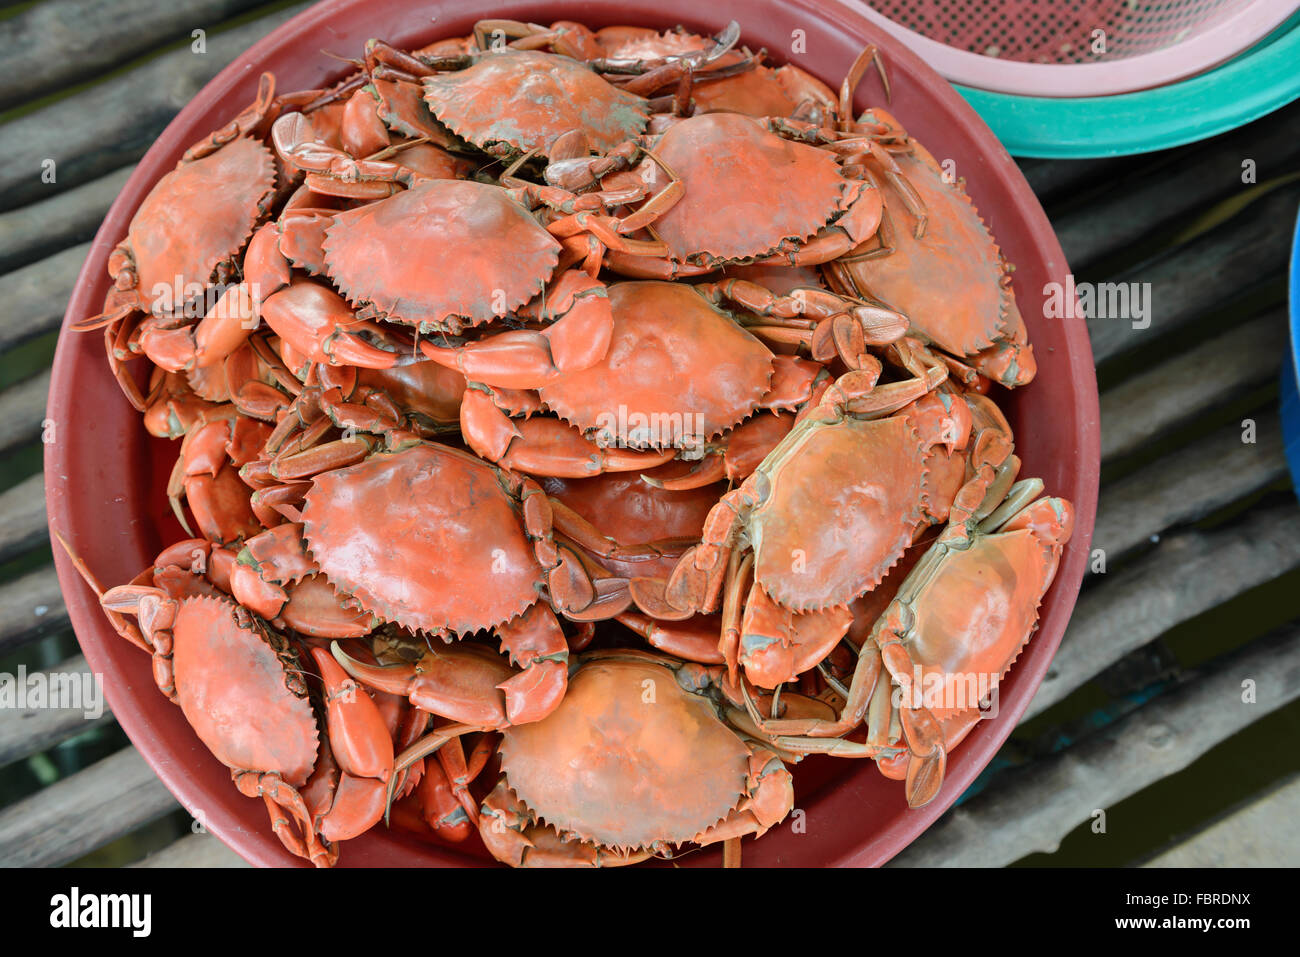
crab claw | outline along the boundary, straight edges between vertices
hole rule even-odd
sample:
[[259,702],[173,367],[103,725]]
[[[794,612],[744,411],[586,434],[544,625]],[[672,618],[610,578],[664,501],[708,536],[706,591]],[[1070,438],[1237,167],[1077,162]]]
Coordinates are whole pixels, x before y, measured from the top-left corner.
[[[274,332],[311,361],[332,365],[349,365],[373,369],[387,369],[399,364],[398,342],[384,329],[374,322],[359,319],[344,299],[326,286],[306,280],[296,280],[261,303],[261,315]],[[376,341],[384,344],[387,349],[374,345]]]
[[541,331],[513,330],[459,346],[440,346],[429,340],[420,341],[420,349],[431,360],[462,373],[469,380],[507,389],[536,389],[548,384],[565,373],[587,369],[605,357],[613,334],[614,320],[604,284],[580,271],[565,271],[543,296],[545,307],[533,305],[523,311],[543,319],[559,317]]
[[337,662],[354,678],[369,687],[406,697],[421,710],[457,721],[485,728],[504,728],[510,723],[500,685],[516,674],[501,656],[480,646],[457,643],[431,650],[416,664],[370,665],[352,658],[335,641],[330,648]]
[[793,679],[825,658],[844,636],[853,622],[853,614],[845,607],[836,607],[799,613],[784,607],[769,597],[759,585],[750,590],[743,617],[738,659],[751,683],[761,688],[774,688]]
[[341,773],[333,803],[328,812],[321,820],[319,830],[322,837],[331,842],[347,840],[361,835],[381,821],[383,817],[386,795],[386,785],[384,781],[370,777],[359,777],[345,773]]
[[1015,388],[1027,384],[1033,380],[1036,375],[1037,367],[1031,346],[1013,342],[1001,342],[975,355],[970,361],[972,365],[982,374],[1008,388]]
[[911,756],[907,766],[905,792],[909,805],[914,808],[922,807],[934,799],[944,781],[947,753],[944,743],[943,731],[937,720],[925,709],[905,709],[900,709],[900,717]]
[[744,667],[746,679],[759,688],[774,688],[794,677],[795,673],[794,647],[789,641],[747,629],[741,636],[738,661]]
[[276,223],[270,222],[260,227],[252,236],[245,251],[243,265],[245,279],[258,303],[262,302],[290,284],[292,278],[291,265],[279,248],[279,233]]
[[312,816],[316,832],[328,842],[335,843],[359,836],[383,819],[387,789],[385,782],[375,778],[357,777],[340,770],[327,740],[322,742],[317,767],[300,793]]
[[430,829],[446,840],[453,842],[465,841],[472,832],[476,823],[457,799],[447,775],[439,762],[429,762],[425,773],[416,790],[421,816]]
[[562,699],[567,685],[567,664],[557,661],[542,661],[534,664],[497,687],[505,693],[507,714],[511,724],[524,724],[540,720],[552,712]]
[[538,602],[522,615],[496,629],[502,648],[524,670],[496,686],[505,694],[507,716],[513,726],[542,719],[556,709],[565,694],[568,676],[568,643],[553,611],[545,604]]
[[245,342],[256,325],[250,288],[243,282],[228,287],[197,325],[168,328],[151,319],[141,325],[139,340],[141,350],[155,365],[169,372],[182,372],[214,366],[225,359]]
[[320,671],[325,691],[327,726],[331,747],[341,769],[349,775],[386,781],[392,769],[394,758],[393,742],[385,722],[375,702],[339,665],[324,647],[313,646],[311,653]]
[[668,583],[660,579],[644,577],[630,579],[629,589],[636,607],[653,619],[672,621],[678,621],[690,618],[696,613],[696,609],[690,607],[688,600],[685,607],[680,607],[669,601],[667,589]]
[[682,555],[667,584],[664,598],[670,606],[693,614],[712,607],[720,591],[726,566],[714,546],[694,546]]

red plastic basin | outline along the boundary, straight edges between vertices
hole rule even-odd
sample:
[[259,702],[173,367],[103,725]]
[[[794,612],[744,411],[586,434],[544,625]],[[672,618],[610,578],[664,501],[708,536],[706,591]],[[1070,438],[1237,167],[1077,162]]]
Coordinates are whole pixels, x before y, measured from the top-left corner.
[[[940,161],[950,158],[1015,269],[1015,287],[1040,366],[1036,383],[1005,398],[1026,476],[1042,476],[1050,493],[1072,499],[1077,509],[1077,527],[1042,607],[1041,628],[1002,685],[999,718],[981,722],[952,757],[940,796],[924,809],[908,810],[901,783],[883,778],[871,762],[810,760],[796,769],[796,804],[804,813],[802,834],[786,823],[744,848],[746,865],[879,865],[905,847],[957,799],[1008,736],[1038,686],[1061,639],[1081,582],[1095,517],[1099,463],[1098,400],[1091,350],[1084,321],[1043,318],[1044,284],[1064,281],[1068,268],[1050,225],[1016,165],[980,119],[946,83],[900,43],[836,0],[727,0],[704,5],[688,0],[553,2],[506,0],[475,6],[450,0],[326,0],[282,26],[222,71],[172,122],[142,160],[101,226],[68,307],[65,323],[99,312],[109,286],[105,262],[147,192],[193,142],[222,125],[254,98],[260,72],[274,71],[280,92],[319,87],[337,80],[347,67],[318,51],[354,56],[372,36],[410,47],[469,32],[474,20],[492,15],[542,23],[574,18],[595,27],[617,23],[716,32],[733,18],[741,22],[743,43],[782,58],[800,36],[805,52],[789,57],[835,87],[866,42],[878,44],[888,64],[893,87],[892,111]],[[107,370],[100,334],[64,334],[57,347],[49,407],[58,440],[46,446],[45,477],[49,519],[106,584],[126,582],[182,534],[167,512],[164,488],[177,446],[150,438]],[[179,801],[244,858],[258,865],[300,865],[272,834],[263,802],[244,797],[152,680],[149,657],[116,636],[99,611],[98,603],[56,544],[55,561],[73,625],[92,669],[102,675],[110,705],[119,723]],[[342,847],[342,866],[463,866],[483,862],[481,848],[429,846],[380,827]],[[684,857],[685,864],[717,864],[721,853],[712,850]],[[863,87],[858,108],[880,93]]]

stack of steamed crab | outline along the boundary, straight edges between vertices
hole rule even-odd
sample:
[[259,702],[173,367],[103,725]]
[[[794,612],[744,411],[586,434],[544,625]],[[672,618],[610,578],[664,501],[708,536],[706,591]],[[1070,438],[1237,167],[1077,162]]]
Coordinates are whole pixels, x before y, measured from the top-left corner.
[[989,393],[1028,384],[1036,370],[1001,253],[962,188],[883,108],[852,115],[853,88],[879,59],[866,50],[837,94],[797,66],[774,67],[738,43],[736,24],[719,34],[483,21],[473,35],[406,52],[373,40],[338,86],[279,95],[267,74],[252,105],[190,150],[147,196],[108,265],[114,284],[102,313],[75,326],[103,331],[109,365],[151,434],[181,440],[168,495],[187,533],[129,583],[98,591],[115,630],[153,656],[155,680],[247,796],[262,798],[286,849],[321,866],[335,863],[343,842],[384,823],[425,841],[460,842],[477,833],[492,856],[514,865],[617,865],[720,842],[735,862],[740,838],[776,827],[794,807],[792,765],[810,753],[871,760],[918,807],[940,791],[947,757],[981,717],[980,703],[922,696],[931,676],[1004,675],[1028,640],[1073,522],[1071,506],[1019,475],[1011,428]]

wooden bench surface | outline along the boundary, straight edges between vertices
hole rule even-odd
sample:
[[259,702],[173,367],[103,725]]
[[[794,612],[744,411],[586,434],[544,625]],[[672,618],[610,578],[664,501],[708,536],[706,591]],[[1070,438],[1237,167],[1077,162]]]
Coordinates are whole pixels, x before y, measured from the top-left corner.
[[[892,863],[897,866],[1035,863],[1295,865],[1300,859],[1295,839],[1281,840],[1300,802],[1296,740],[1300,721],[1300,516],[1285,461],[1277,401],[1278,370],[1289,360],[1285,277],[1300,188],[1300,103],[1244,128],[1198,145],[1137,157],[1078,162],[1026,161],[1021,166],[1047,210],[1079,282],[1151,282],[1154,321],[1143,331],[1117,320],[1089,320],[1101,388],[1103,478],[1094,546],[1105,551],[1106,572],[1089,576],[1053,667],[1011,740],[962,800]],[[95,230],[134,164],[177,111],[226,63],[304,5],[246,0],[46,0],[0,14],[0,237],[0,671],[86,672],[53,573],[44,509],[40,439],[54,343],[68,297]],[[0,865],[242,866],[242,862],[210,834],[199,833],[108,714],[90,723],[77,711],[0,709]],[[190,52],[195,28],[206,30],[206,54]],[[42,160],[56,159],[56,182],[41,182]],[[1256,183],[1243,183],[1244,161],[1254,161]],[[1254,703],[1241,701],[1245,680],[1254,681]],[[1250,419],[1255,441],[1242,441]]]

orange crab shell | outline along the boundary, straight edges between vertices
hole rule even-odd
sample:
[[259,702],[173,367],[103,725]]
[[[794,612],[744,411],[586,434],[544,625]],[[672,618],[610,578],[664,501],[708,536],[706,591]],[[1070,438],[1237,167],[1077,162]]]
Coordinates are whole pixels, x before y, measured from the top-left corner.
[[455,133],[494,155],[511,155],[536,150],[545,156],[557,137],[573,129],[583,130],[592,148],[603,153],[640,134],[648,120],[647,102],[612,86],[587,67],[567,57],[535,51],[507,50],[487,57],[468,69],[424,77],[424,96],[436,118]]
[[624,660],[588,660],[571,676],[567,694],[556,711],[540,722],[506,728],[501,747],[502,769],[511,788],[536,816],[560,831],[603,846],[629,850],[665,843],[688,842],[735,810],[745,792],[749,752],[742,740],[719,720],[710,700],[684,690],[672,671],[648,656],[643,660]]
[[539,390],[543,402],[565,420],[587,432],[597,430],[597,441],[637,448],[665,448],[713,438],[752,414],[761,396],[767,391],[773,375],[772,353],[763,343],[684,284],[654,281],[617,283],[607,288],[615,325],[605,358],[585,370],[565,374]]
[[422,443],[394,453],[378,453],[355,465],[317,475],[303,509],[304,537],[321,570],[342,596],[349,596],[368,612],[412,630],[439,632],[449,629],[461,634],[499,625],[523,613],[536,602],[543,573],[510,496],[502,487],[493,468],[470,455],[433,443]]
[[[607,60],[620,62],[652,61],[668,57],[677,57],[710,49],[716,42],[711,38],[679,29],[661,32],[652,28],[625,26],[610,26],[596,31],[593,36],[594,41]],[[739,54],[733,52],[726,55],[729,60],[740,59]]]
[[[709,113],[683,120],[670,127],[653,146],[656,155],[685,185],[685,196],[654,222],[655,233],[668,244],[672,258],[680,262],[741,260],[765,255],[786,240],[802,242],[821,230],[840,210],[849,182],[844,178],[834,155],[826,150],[785,139],[763,128],[754,119],[734,113]],[[655,164],[655,182],[646,184],[653,195],[668,184],[663,171]]]
[[150,296],[158,283],[172,289],[179,282],[182,289],[192,284],[208,285],[217,266],[235,255],[249,239],[275,187],[275,167],[271,153],[257,141],[242,136],[202,158],[180,164],[156,183],[130,222],[127,239],[135,266],[137,287],[143,296]]
[[354,306],[368,306],[385,319],[459,332],[462,327],[483,324],[528,302],[540,293],[558,262],[561,245],[500,187],[471,181],[434,179],[385,199],[337,215],[325,232],[325,261],[330,277]]
[[[996,242],[960,183],[946,181],[944,172],[932,155],[913,141],[913,152],[893,156],[904,176],[923,199],[927,212],[926,232],[920,241],[914,237],[914,218],[899,202],[892,205],[894,251],[890,255],[842,264],[862,292],[867,292],[904,314],[935,344],[956,357],[971,356],[1009,335],[1014,327],[1014,300],[1006,281],[1007,269]],[[889,121],[888,115],[878,110],[880,120]]]
[[172,663],[179,705],[196,734],[220,761],[238,771],[276,772],[293,787],[304,785],[315,764],[319,745],[318,725],[299,672],[300,666],[292,652],[275,644],[278,638],[255,623],[255,618],[226,598],[192,597],[179,601],[173,631]]
[[785,117],[793,116],[806,102],[811,101],[825,113],[834,116],[836,105],[836,95],[818,80],[796,67],[789,65],[775,69],[760,64],[751,69],[727,78],[698,82],[691,91],[697,113],[732,112],[758,117],[778,116]]
[[[1043,499],[1036,505],[1059,512],[1059,529],[1051,537],[1040,535],[1032,525],[981,536],[969,549],[947,551],[933,576],[907,598],[915,617],[906,642],[912,659],[921,664],[923,676],[978,675],[1005,676],[1035,630],[1041,598],[1055,576],[1063,544],[1069,540],[1073,526],[1073,507],[1062,499]],[[970,708],[929,705],[929,710],[942,723],[953,719]]]
[[927,452],[905,415],[867,421],[849,417],[829,425],[813,422],[791,434],[790,442],[771,456],[759,469],[770,482],[770,495],[754,509],[748,524],[755,557],[755,576],[772,599],[797,612],[841,606],[874,587],[910,544],[930,498]]

